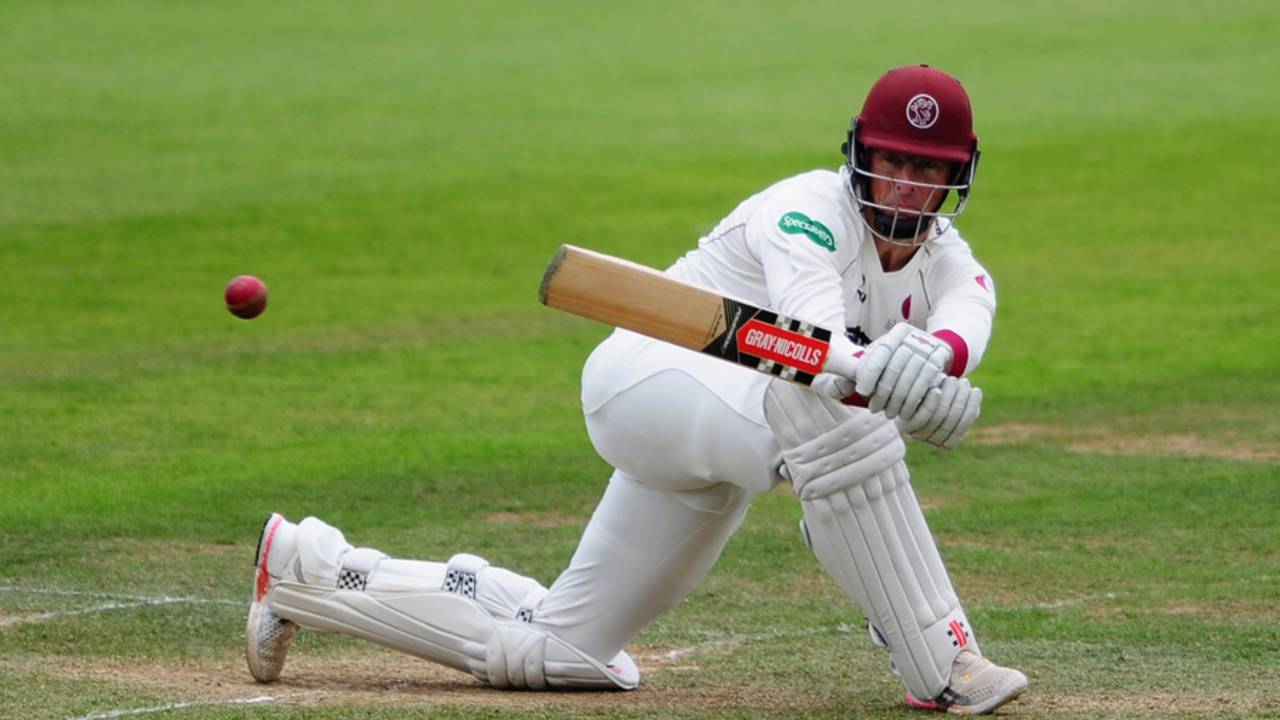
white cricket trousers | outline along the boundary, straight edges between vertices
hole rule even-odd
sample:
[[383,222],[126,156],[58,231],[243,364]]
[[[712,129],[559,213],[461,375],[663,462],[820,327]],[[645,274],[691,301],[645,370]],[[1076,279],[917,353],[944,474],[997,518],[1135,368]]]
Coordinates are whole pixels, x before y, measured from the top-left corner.
[[610,658],[655,618],[687,597],[706,575],[745,516],[751,498],[778,483],[781,454],[763,417],[763,394],[769,378],[696,353],[624,331],[617,331],[593,352],[583,371],[583,402],[587,431],[596,450],[615,470],[572,559],[537,610],[534,621],[596,658]]
[[[781,454],[763,418],[762,397],[770,378],[621,330],[599,346],[589,359],[583,373],[584,412],[589,436],[597,451],[615,470],[569,564],[533,611],[532,623],[606,663],[652,620],[687,597],[706,575],[741,522],[754,495],[777,484]],[[480,573],[477,600],[497,617],[513,618],[521,600],[541,587],[531,579],[491,565]],[[304,562],[333,565],[349,545],[337,530],[312,519],[301,524],[298,536]],[[446,569],[443,563],[391,559],[370,580],[371,584],[440,586]]]

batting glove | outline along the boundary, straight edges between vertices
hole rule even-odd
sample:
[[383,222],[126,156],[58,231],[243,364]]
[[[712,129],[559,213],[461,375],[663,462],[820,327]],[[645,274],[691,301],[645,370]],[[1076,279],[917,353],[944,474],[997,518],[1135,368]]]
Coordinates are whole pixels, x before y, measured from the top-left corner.
[[940,399],[931,413],[918,412],[908,417],[899,416],[896,421],[899,430],[913,438],[936,446],[943,449],[951,449],[957,446],[980,414],[982,395],[981,389],[973,386],[967,378],[946,377],[938,390]]
[[858,393],[869,398],[868,409],[873,412],[883,411],[889,419],[904,416],[914,417],[924,411],[932,412],[940,400],[938,389],[946,376],[944,370],[952,355],[952,348],[940,339],[905,323],[898,323],[887,333],[874,341],[856,367],[855,388]]

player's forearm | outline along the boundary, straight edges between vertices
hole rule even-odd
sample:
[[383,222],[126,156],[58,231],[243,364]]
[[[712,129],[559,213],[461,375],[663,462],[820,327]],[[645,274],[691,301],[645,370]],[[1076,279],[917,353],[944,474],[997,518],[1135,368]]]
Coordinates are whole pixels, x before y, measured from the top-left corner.
[[971,372],[981,361],[992,333],[994,308],[987,304],[963,298],[955,298],[939,304],[927,320],[927,331],[947,344],[952,352],[946,369],[949,375],[960,378]]

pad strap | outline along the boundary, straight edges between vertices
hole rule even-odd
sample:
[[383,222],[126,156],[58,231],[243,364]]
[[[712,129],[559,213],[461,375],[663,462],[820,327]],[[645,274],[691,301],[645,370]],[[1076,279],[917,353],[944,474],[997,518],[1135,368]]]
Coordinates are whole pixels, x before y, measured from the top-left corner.
[[529,590],[521,601],[515,613],[515,619],[521,622],[529,623],[533,621],[534,613],[536,609],[548,592],[546,588],[539,586],[535,586]]
[[451,557],[448,562],[442,589],[447,592],[455,593],[472,599],[476,598],[479,572],[489,565],[488,561],[478,556],[464,553],[459,553]]
[[344,590],[366,591],[369,576],[381,561],[388,556],[384,553],[370,548],[351,548],[341,555],[339,563],[340,567],[336,584],[337,589]]

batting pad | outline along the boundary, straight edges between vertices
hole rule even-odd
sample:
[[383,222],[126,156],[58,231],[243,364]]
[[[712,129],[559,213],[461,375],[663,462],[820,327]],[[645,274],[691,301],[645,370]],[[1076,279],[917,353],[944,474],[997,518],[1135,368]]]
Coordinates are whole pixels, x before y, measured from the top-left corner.
[[268,599],[274,611],[306,628],[358,637],[472,674],[497,688],[534,689],[632,689],[638,685],[640,673],[629,656],[621,652],[608,664],[600,663],[570,645],[523,622],[492,617],[479,603],[463,594],[446,591],[415,591],[382,594],[351,589],[333,589],[283,580],[274,586]]
[[952,664],[962,648],[979,651],[911,486],[906,466],[902,461],[863,482],[820,497],[802,499],[804,522],[814,554],[822,566],[859,605],[889,646],[895,666],[914,697],[933,699],[949,684]]

